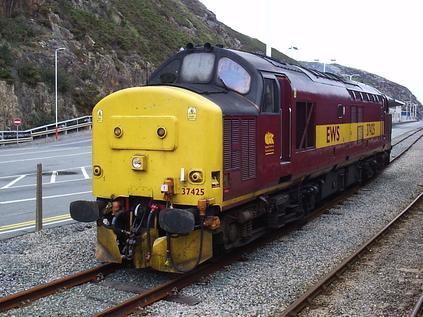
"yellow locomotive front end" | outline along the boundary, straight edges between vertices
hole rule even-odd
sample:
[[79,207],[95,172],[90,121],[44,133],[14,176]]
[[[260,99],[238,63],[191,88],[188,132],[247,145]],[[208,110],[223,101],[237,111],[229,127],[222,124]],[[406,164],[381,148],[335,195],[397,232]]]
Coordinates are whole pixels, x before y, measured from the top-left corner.
[[[211,101],[186,89],[168,86],[150,86],[121,90],[106,97],[97,104],[93,110],[93,193],[98,199],[91,211],[97,218],[97,259],[108,262],[120,262],[124,259],[133,261],[137,268],[151,267],[159,271],[183,272],[212,257],[212,231],[220,226],[218,215],[223,198],[222,171],[223,131],[221,109]],[[81,221],[93,220],[77,218],[90,217],[89,206],[80,202],[74,202],[73,217]]]

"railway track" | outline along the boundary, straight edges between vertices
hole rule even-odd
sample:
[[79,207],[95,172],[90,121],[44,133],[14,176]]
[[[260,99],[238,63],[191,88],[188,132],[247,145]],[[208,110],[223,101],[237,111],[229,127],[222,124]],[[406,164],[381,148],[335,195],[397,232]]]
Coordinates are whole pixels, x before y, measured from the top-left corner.
[[[417,128],[417,129],[413,131],[412,130],[410,134],[406,133],[407,134],[409,134],[405,137],[399,140],[392,144],[392,147],[394,147],[398,144],[401,143],[412,136],[423,130],[423,128]],[[397,137],[398,138],[401,136]]]
[[423,294],[422,294],[416,304],[411,314],[410,313],[410,317],[422,317],[423,315]]
[[[350,256],[344,260],[320,280],[311,288],[294,302],[285,309],[280,316],[283,317],[292,316],[296,316],[312,303],[313,299],[326,290],[332,282],[340,278],[342,274],[350,268],[352,264],[358,260],[370,250],[384,235],[393,230],[394,226],[398,224],[402,219],[410,213],[417,204],[423,202],[423,192],[418,195],[419,196],[403,210],[389,223],[375,235],[366,242],[355,252]],[[420,303],[416,309],[416,311],[421,310],[423,303]],[[423,301],[422,297],[420,301]]]
[[[212,262],[206,263],[191,273],[183,275],[134,296],[127,300],[98,313],[94,316],[126,316],[154,303],[164,299],[197,281],[241,259],[245,253],[249,253],[263,245],[288,234],[300,226],[300,223],[287,226],[284,230],[277,232],[272,232],[255,242],[230,254],[221,257]],[[93,281],[97,281],[107,275],[117,270],[121,266],[114,264],[105,264],[92,269],[80,272],[9,296],[0,299],[0,312],[25,305],[38,299],[79,285]],[[356,186],[340,194],[331,200],[326,202],[306,218],[306,221],[310,221],[341,202],[356,193],[361,186]],[[391,163],[397,160],[404,154],[417,142],[423,137],[423,133],[397,156],[392,159]],[[397,145],[419,132],[423,130],[422,128],[405,137],[393,145]],[[286,314],[283,316],[291,316]]]
[[120,266],[116,264],[109,263],[100,265],[94,268],[83,271],[43,284],[37,286],[24,291],[19,292],[6,297],[0,298],[0,312],[2,312],[25,305],[38,299],[73,287],[79,285],[92,281],[96,281],[113,272]]

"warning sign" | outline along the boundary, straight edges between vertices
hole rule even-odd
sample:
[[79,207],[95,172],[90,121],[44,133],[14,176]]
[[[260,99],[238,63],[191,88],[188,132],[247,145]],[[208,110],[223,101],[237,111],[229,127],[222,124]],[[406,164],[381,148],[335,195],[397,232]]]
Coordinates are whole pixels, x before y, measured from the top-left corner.
[[191,121],[193,121],[197,119],[197,111],[196,107],[189,107],[187,111],[187,119]]

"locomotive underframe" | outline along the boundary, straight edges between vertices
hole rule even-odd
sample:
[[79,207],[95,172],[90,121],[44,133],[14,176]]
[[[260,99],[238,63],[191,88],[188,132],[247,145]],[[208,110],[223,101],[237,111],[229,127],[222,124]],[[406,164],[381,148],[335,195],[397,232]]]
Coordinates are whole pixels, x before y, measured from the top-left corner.
[[244,245],[261,236],[269,229],[278,229],[291,222],[301,220],[326,199],[358,183],[368,180],[389,164],[390,151],[386,151],[341,167],[335,167],[328,172],[313,178],[305,177],[292,184],[288,188],[272,193],[262,195],[252,202],[235,208],[223,213],[221,217],[221,229],[214,234],[215,244],[221,244],[227,250]]

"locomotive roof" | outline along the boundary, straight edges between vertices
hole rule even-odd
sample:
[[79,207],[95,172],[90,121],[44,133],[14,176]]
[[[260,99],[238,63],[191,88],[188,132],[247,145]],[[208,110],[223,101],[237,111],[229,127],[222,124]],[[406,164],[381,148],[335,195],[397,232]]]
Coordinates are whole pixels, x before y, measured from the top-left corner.
[[[262,103],[263,77],[276,75],[285,76],[289,79],[292,88],[297,92],[303,92],[309,94],[336,96],[340,98],[350,98],[360,100],[370,100],[376,98],[368,94],[381,95],[379,91],[372,87],[361,83],[344,79],[336,75],[308,69],[299,65],[289,64],[280,61],[260,54],[206,45],[202,47],[189,46],[171,57],[152,74],[148,83],[150,85],[172,85],[185,88],[194,91],[219,104],[224,113],[231,114],[242,113],[257,114],[258,108]],[[183,71],[181,67],[182,62],[192,53],[213,53],[218,61],[228,58],[240,66],[250,75],[249,86],[245,93],[232,91],[221,78],[217,76],[217,61],[212,67],[205,65],[209,76],[197,81],[184,80],[182,76]],[[195,76],[202,73],[195,68],[191,68],[189,72]]]
[[241,57],[256,68],[257,70],[275,73],[294,74],[292,73],[301,74],[309,78],[310,80],[324,84],[329,84],[338,86],[342,86],[348,89],[361,91],[374,94],[381,94],[381,92],[373,87],[365,84],[350,80],[344,79],[337,75],[326,72],[325,73],[318,71],[306,68],[302,66],[286,63],[270,57],[260,54],[228,49],[233,53]]

